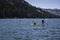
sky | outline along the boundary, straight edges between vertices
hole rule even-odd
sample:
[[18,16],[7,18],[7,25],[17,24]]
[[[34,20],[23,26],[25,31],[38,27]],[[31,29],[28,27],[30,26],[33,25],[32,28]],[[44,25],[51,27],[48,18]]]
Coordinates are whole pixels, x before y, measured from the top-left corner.
[[24,0],[26,1],[32,5],[37,7],[49,9],[60,9],[60,5],[58,4],[60,4],[60,0]]

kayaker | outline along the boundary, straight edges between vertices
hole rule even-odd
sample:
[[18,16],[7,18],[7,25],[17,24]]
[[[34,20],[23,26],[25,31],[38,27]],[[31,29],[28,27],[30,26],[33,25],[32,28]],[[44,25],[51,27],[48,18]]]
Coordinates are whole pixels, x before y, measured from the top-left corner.
[[32,25],[37,25],[36,22],[32,21],[33,22]]
[[36,25],[35,21],[33,24]]

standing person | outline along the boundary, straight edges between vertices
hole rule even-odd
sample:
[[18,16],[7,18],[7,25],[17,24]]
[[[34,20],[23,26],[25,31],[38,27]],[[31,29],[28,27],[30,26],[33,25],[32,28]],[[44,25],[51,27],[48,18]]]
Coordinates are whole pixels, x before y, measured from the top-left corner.
[[42,25],[44,25],[44,19],[42,19]]

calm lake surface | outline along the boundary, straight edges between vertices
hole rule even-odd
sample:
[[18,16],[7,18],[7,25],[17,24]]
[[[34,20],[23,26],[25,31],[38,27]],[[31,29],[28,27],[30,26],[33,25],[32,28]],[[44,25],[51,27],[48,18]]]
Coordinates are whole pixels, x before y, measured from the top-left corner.
[[[43,23],[42,22],[41,23],[42,19],[0,19],[0,40],[60,40],[60,19],[46,19],[45,21],[45,25],[44,26],[40,24]],[[33,26],[31,25],[33,20],[35,22],[38,24],[39,24],[41,25],[40,26]]]

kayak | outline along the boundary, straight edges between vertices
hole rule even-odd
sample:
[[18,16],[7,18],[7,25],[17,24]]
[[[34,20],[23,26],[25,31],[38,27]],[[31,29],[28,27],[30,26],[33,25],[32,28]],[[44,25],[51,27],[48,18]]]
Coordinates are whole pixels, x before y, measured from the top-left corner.
[[37,25],[31,24],[33,26],[40,26],[40,24],[35,24]]

